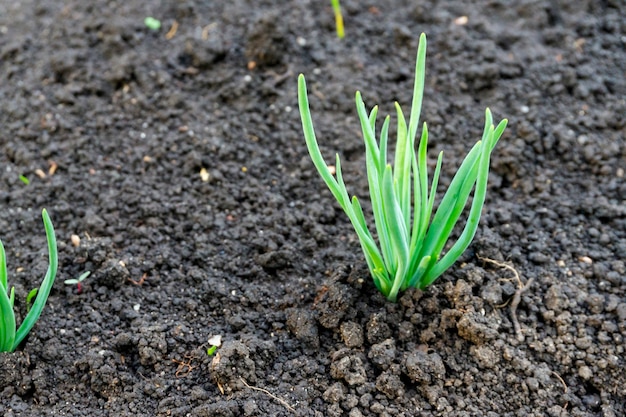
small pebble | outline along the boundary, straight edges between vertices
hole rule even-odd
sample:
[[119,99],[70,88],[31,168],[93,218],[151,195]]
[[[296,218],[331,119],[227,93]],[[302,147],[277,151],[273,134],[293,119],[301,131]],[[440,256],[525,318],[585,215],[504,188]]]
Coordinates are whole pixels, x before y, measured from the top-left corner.
[[585,380],[592,378],[593,374],[591,370],[588,366],[581,366],[578,371],[578,375]]

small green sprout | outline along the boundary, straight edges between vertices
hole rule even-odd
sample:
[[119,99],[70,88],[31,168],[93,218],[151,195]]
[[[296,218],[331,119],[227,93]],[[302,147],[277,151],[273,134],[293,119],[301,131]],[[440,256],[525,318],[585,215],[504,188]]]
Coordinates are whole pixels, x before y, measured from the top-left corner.
[[161,21],[153,17],[148,16],[144,20],[144,25],[149,29],[155,31],[159,30],[161,27]]
[[209,347],[207,349],[207,355],[210,356],[214,355],[217,350],[220,345],[221,347],[221,335],[212,335],[208,340]]
[[64,281],[64,284],[69,285],[76,285],[77,293],[79,295],[82,291],[82,281],[84,281],[91,273],[91,271],[85,271],[85,272],[81,274],[78,278],[72,279],[68,279]]
[[[491,153],[506,127],[506,119],[494,127],[490,110],[486,108],[486,119],[482,140],[478,141],[466,156],[444,195],[435,214],[431,219],[442,160],[442,152],[438,158],[429,192],[428,186],[427,155],[428,130],[424,122],[417,153],[414,146],[424,89],[426,46],[426,36],[422,33],[418,46],[411,113],[408,127],[399,104],[395,104],[398,119],[396,152],[393,166],[387,162],[387,146],[390,117],[385,117],[378,144],[375,135],[375,124],[378,108],[374,107],[368,116],[360,91],[356,93],[356,104],[365,143],[367,176],[378,245],[368,229],[360,203],[356,196],[350,198],[343,180],[339,155],[335,159],[336,177],[331,173],[319,149],[311,118],[304,75],[300,75],[298,81],[299,106],[306,144],[314,165],[333,195],[349,218],[357,234],[375,285],[390,301],[395,302],[399,292],[412,287],[423,289],[431,284],[458,259],[472,241],[478,225],[486,193]],[[457,241],[442,254],[454,227],[463,212],[472,189],[474,193],[466,224]]]
[[[47,300],[55,279],[58,266],[58,259],[56,239],[53,226],[46,210],[44,208],[42,215],[46,234],[49,253],[49,266],[46,274],[42,282],[35,300],[19,328],[16,329],[16,323],[15,314],[13,310],[14,304],[14,287],[8,292],[6,257],[4,248],[0,240],[0,352],[13,352],[33,327],[39,318]],[[31,299],[34,295],[32,290],[29,296]]]
[[26,311],[29,312],[32,305],[32,300],[34,299],[38,292],[38,288],[33,288],[28,294],[25,301],[26,303]]
[[341,39],[344,38],[344,27],[343,18],[342,14],[339,0],[331,0],[331,3],[333,10],[335,18],[336,26],[337,37]]
[[25,176],[24,175],[20,175],[19,177],[20,181],[24,183],[25,185],[29,185],[30,184],[30,180]]

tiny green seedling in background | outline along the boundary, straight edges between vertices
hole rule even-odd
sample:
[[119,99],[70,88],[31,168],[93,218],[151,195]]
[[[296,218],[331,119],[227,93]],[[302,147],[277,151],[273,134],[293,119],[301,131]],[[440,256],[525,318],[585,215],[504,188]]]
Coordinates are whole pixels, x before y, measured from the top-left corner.
[[24,175],[20,175],[19,177],[20,181],[24,183],[25,185],[29,185],[30,184],[30,180],[25,176]]
[[337,37],[341,39],[345,37],[344,30],[344,26],[340,3],[339,0],[331,0],[331,3],[333,10],[335,18],[336,26]]
[[64,284],[69,285],[76,285],[77,290],[77,294],[80,294],[82,291],[82,282],[92,273],[89,271],[82,273],[78,278],[74,279],[68,279],[64,281]]
[[221,347],[221,335],[212,335],[208,340],[209,348],[207,348],[207,355],[210,356],[214,355],[217,350],[220,345]]
[[29,312],[32,305],[32,301],[37,294],[38,292],[38,288],[33,288],[28,294],[25,301],[26,303],[26,311]]
[[[378,106],[368,114],[360,93],[356,92],[356,103],[364,140],[367,178],[378,243],[374,239],[368,228],[360,203],[356,196],[350,198],[343,180],[339,155],[335,159],[336,177],[331,172],[323,158],[316,139],[309,107],[305,78],[301,73],[298,80],[299,107],[306,144],[313,163],[324,181],[350,220],[357,234],[375,285],[390,301],[396,301],[398,293],[412,287],[423,289],[432,283],[458,259],[472,241],[476,231],[485,199],[491,153],[506,128],[506,119],[494,127],[490,110],[486,109],[486,117],[482,140],[478,141],[466,156],[445,193],[433,218],[432,214],[443,154],[439,154],[430,190],[428,186],[427,153],[428,130],[424,122],[417,153],[415,143],[424,89],[426,46],[426,36],[421,34],[416,61],[412,106],[408,126],[399,104],[395,104],[398,122],[395,160],[393,165],[387,162],[387,146],[390,117],[386,117],[377,143],[375,128]],[[472,189],[474,194],[465,226],[457,241],[443,253],[454,227],[463,212]]]
[[161,21],[155,18],[149,16],[144,19],[144,25],[149,29],[155,31],[159,30],[161,27]]
[[[9,289],[7,279],[7,268],[5,250],[0,240],[0,352],[13,352],[31,330],[39,318],[47,300],[55,279],[58,267],[58,256],[56,240],[53,226],[46,210],[44,208],[42,214],[47,240],[49,255],[49,266],[46,274],[37,293],[35,300],[19,328],[16,329],[16,322],[14,310],[14,288]],[[31,290],[27,298],[28,302],[35,296]]]

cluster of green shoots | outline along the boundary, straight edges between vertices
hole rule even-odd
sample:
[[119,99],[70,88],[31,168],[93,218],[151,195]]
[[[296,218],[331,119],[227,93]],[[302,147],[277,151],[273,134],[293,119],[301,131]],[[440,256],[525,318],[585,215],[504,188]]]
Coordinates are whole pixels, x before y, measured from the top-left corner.
[[56,276],[58,264],[57,248],[56,239],[52,223],[45,208],[42,214],[47,240],[49,255],[49,266],[40,288],[30,292],[27,298],[27,304],[30,304],[30,299],[36,295],[35,301],[33,302],[20,326],[16,330],[16,320],[14,310],[14,287],[8,292],[7,271],[5,251],[1,241],[0,242],[0,352],[10,352],[14,351],[27,335],[38,320],[45,305],[54,282]]
[[[507,120],[501,121],[497,126],[493,125],[491,112],[487,109],[483,135],[466,156],[451,182],[431,220],[443,154],[439,154],[429,192],[427,164],[427,149],[428,133],[426,123],[423,124],[419,146],[416,153],[415,144],[424,89],[426,38],[422,33],[418,46],[411,113],[408,126],[399,104],[395,104],[398,122],[394,164],[387,163],[387,147],[390,116],[386,117],[380,131],[380,140],[376,140],[375,128],[377,106],[368,115],[360,93],[356,92],[356,104],[365,144],[367,178],[378,244],[368,229],[361,205],[356,196],[350,198],[343,180],[339,155],[335,159],[335,177],[330,170],[319,149],[311,118],[304,75],[300,75],[298,81],[299,106],[306,144],[314,165],[329,189],[349,218],[357,234],[375,285],[390,301],[396,301],[399,292],[412,287],[423,289],[432,283],[459,258],[472,241],[476,231],[485,199],[491,153],[506,127]],[[456,242],[447,248],[447,243],[456,224],[463,212],[473,188],[474,194],[465,226]]]

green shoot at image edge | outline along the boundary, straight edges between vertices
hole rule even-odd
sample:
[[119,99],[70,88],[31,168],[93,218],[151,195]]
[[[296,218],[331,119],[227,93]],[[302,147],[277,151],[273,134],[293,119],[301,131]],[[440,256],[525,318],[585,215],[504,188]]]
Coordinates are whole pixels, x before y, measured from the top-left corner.
[[[1,241],[0,242],[0,352],[13,352],[26,336],[38,320],[45,305],[54,282],[56,276],[58,265],[57,245],[53,226],[45,208],[42,214],[47,240],[49,255],[49,267],[40,287],[36,293],[32,290],[29,294],[29,298],[36,297],[21,325],[16,330],[16,322],[14,310],[14,287],[8,292],[7,269],[5,251]],[[30,298],[26,301],[30,303]]]
[[[491,153],[506,128],[507,119],[494,126],[491,111],[487,108],[483,138],[475,144],[466,156],[451,182],[431,220],[443,153],[439,154],[430,190],[428,186],[427,157],[428,130],[424,122],[417,152],[415,145],[424,88],[426,48],[426,36],[422,33],[418,46],[411,113],[408,126],[399,104],[395,103],[398,121],[394,164],[387,163],[387,146],[390,117],[386,117],[380,131],[380,140],[376,140],[375,125],[378,108],[374,107],[368,115],[360,93],[356,92],[356,104],[365,143],[366,168],[371,202],[378,244],[374,239],[367,226],[361,206],[356,196],[350,198],[343,180],[339,155],[335,159],[335,177],[330,171],[320,151],[314,131],[309,107],[305,78],[301,73],[298,80],[299,107],[306,144],[314,165],[333,195],[349,218],[357,234],[375,285],[390,301],[395,302],[399,292],[412,287],[423,289],[431,284],[459,258],[472,241],[476,231],[485,199]],[[443,253],[453,229],[463,212],[472,189],[474,193],[466,224],[457,241]]]
[[333,11],[335,19],[337,36],[339,39],[343,39],[345,35],[344,32],[344,28],[343,17],[339,0],[331,0],[331,4]]

